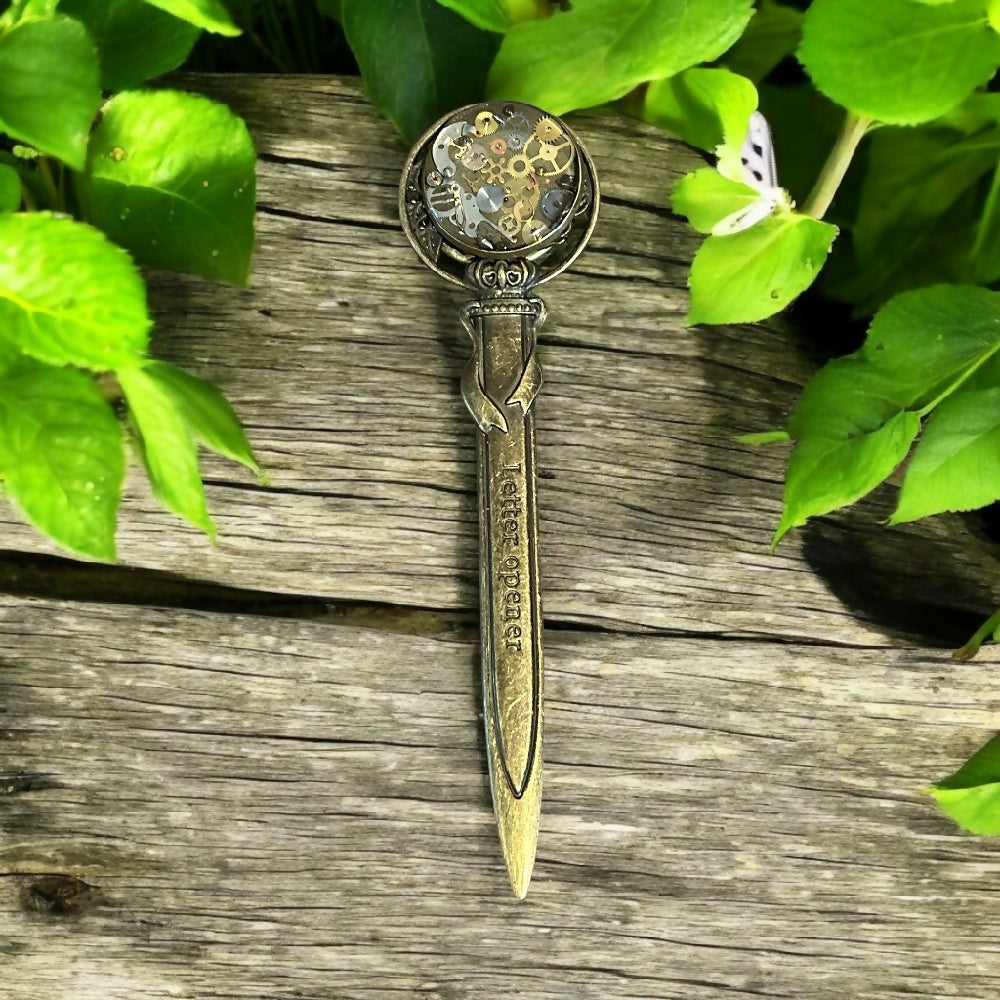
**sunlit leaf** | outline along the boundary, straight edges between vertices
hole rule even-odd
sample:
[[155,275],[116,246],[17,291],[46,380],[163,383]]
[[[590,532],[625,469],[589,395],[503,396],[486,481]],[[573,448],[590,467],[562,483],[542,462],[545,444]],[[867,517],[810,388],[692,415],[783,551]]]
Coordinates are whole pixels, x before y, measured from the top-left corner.
[[161,90],[124,92],[109,101],[91,142],[86,171],[77,178],[77,191],[85,217],[130,251],[142,266],[193,273],[245,285],[252,257],[255,200],[254,149],[244,122],[224,106],[197,95]]
[[721,220],[759,201],[761,192],[745,184],[726,178],[715,169],[706,167],[684,176],[676,185],[672,194],[672,206],[675,212],[686,217],[693,228],[708,235]]
[[231,406],[217,387],[174,366],[163,362],[153,361],[144,365],[143,372],[147,380],[152,380],[160,391],[171,399],[192,437],[212,450],[244,465],[258,473],[259,468],[251,447]]
[[786,473],[784,511],[775,539],[808,519],[854,502],[890,475],[906,456],[920,428],[920,414],[946,398],[949,391],[1000,352],[1000,294],[976,287],[943,285],[904,293],[891,300],[874,318],[863,346],[856,352],[828,363],[806,386],[787,427],[796,442]]
[[890,519],[891,524],[909,521],[945,511],[962,511],[980,508],[1000,499],[1000,387],[972,392],[960,391],[940,404],[931,415],[909,462],[896,509]]
[[689,67],[718,58],[740,35],[752,14],[751,0],[686,0],[685,4],[655,0],[578,0],[566,12],[557,12],[548,19],[518,23],[506,35],[490,71],[489,92],[492,97],[518,100],[537,105],[557,115],[578,108],[594,106],[619,98],[642,82],[671,76]]
[[62,160],[74,168],[81,169],[85,158],[88,133],[101,101],[98,59],[94,45],[83,25],[69,17],[51,20],[23,20],[0,36],[0,131]]
[[190,522],[214,539],[215,529],[208,514],[198,461],[197,446],[184,418],[170,393],[166,392],[157,380],[140,367],[120,369],[117,376],[125,395],[129,410],[138,434],[139,451],[155,495],[165,506]]
[[993,738],[978,751],[955,773],[928,789],[944,813],[964,829],[974,834],[990,836],[1000,834],[1000,735]]
[[106,560],[115,559],[115,523],[124,472],[124,453],[120,426],[112,410],[90,377],[79,371],[29,362],[13,367],[0,378],[0,476],[6,494],[37,528],[71,551]]
[[905,125],[930,121],[957,105],[966,95],[993,76],[1000,62],[1000,37],[988,21],[986,0],[959,0],[935,5],[915,3],[911,0],[814,0],[805,16],[802,41],[798,55],[819,91],[849,110],[888,123]]
[[475,26],[484,30],[502,34],[508,29],[511,23],[503,6],[501,0],[437,0],[444,6],[458,13]]
[[824,263],[837,230],[833,225],[790,212],[785,212],[767,218],[748,229],[731,235],[709,236],[697,252],[690,272],[691,308],[687,319],[691,323],[729,323],[758,321],[778,312],[811,285]]
[[0,339],[39,359],[55,365],[69,364],[101,371],[130,363],[145,353],[151,323],[146,305],[145,288],[127,253],[89,226],[67,218],[36,212],[0,214],[0,246],[16,248],[16,252],[0,254]]
[[757,91],[750,81],[725,69],[694,67],[669,78],[651,83],[647,89],[643,111],[646,120],[672,133],[686,142],[709,152],[715,152],[717,147],[725,143],[739,148],[746,134],[750,117],[757,106]]
[[226,36],[236,36],[242,33],[240,28],[233,23],[226,7],[218,0],[146,0],[146,2],[168,13],[201,29]]

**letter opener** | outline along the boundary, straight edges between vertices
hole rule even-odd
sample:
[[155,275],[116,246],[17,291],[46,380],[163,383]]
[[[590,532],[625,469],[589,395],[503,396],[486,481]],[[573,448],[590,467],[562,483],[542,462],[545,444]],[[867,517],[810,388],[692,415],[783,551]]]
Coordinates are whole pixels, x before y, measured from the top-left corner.
[[541,799],[543,674],[533,402],[542,384],[536,352],[536,335],[545,318],[545,306],[532,290],[566,269],[582,251],[596,224],[599,195],[594,165],[581,143],[561,120],[527,104],[495,102],[464,107],[440,120],[416,143],[404,166],[398,202],[404,231],[421,259],[439,275],[476,296],[462,307],[459,319],[472,340],[472,357],[462,377],[463,398],[479,429],[477,437],[480,557],[480,612],[484,718],[491,789],[502,850],[513,891],[521,899],[526,894],[535,858]]

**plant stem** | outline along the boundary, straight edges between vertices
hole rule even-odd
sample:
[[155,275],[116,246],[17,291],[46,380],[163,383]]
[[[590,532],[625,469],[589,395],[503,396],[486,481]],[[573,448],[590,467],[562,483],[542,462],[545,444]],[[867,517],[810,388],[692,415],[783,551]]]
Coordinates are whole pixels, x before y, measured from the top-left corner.
[[57,210],[61,207],[61,199],[59,190],[57,186],[47,157],[41,155],[37,160],[38,167],[49,198],[49,208]]
[[276,68],[280,70],[280,65],[277,59],[269,49],[254,29],[245,29],[245,33],[251,42],[266,59]]
[[38,207],[34,197],[28,186],[22,179],[21,184],[21,192],[22,202],[26,211],[36,211]]
[[983,642],[1000,627],[1000,611],[997,611],[987,620],[967,642],[964,646],[952,653],[954,659],[962,661],[968,660],[975,656]]
[[850,164],[859,143],[873,123],[872,119],[864,116],[848,113],[841,131],[802,209],[804,214],[820,220],[829,208]]
[[95,376],[95,383],[98,389],[107,401],[114,404],[124,399],[124,393],[114,373],[109,371],[100,373]]
[[987,240],[991,235],[995,225],[994,221],[1000,199],[1000,164],[998,164],[993,177],[991,185],[977,228],[975,243],[969,254],[963,279],[971,283],[978,283],[976,279],[976,267],[979,257]]

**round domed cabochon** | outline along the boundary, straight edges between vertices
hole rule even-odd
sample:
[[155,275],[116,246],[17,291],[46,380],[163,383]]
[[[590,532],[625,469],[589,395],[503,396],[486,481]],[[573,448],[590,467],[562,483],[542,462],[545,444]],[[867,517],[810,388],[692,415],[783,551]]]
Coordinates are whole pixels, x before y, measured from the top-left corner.
[[509,102],[471,106],[447,120],[430,141],[423,170],[423,196],[431,218],[446,240],[472,252],[529,251],[558,234],[570,222],[580,190],[580,165],[574,141],[559,121],[531,106]]

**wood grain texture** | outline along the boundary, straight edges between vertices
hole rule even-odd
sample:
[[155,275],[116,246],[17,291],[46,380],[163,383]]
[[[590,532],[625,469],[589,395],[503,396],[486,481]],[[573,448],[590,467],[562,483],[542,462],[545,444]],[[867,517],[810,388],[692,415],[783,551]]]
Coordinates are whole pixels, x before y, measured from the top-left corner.
[[243,292],[167,275],[154,278],[159,352],[221,382],[246,422],[272,479],[265,488],[219,460],[206,462],[222,541],[216,550],[158,510],[137,480],[121,517],[121,569],[66,566],[6,511],[0,584],[0,994],[6,1000],[681,1000],[784,998],[788,1000],[994,1000],[1000,990],[996,844],[960,834],[918,789],[952,770],[994,730],[1000,705],[999,654],[957,667],[937,645],[956,641],[998,600],[995,559],[958,517],[891,531],[878,525],[887,498],[812,524],[771,555],[766,547],[779,510],[783,454],[742,448],[731,435],[778,425],[812,367],[787,328],[685,329],[685,278],[695,241],[667,209],[666,190],[694,155],[638,123],[607,117],[573,118],[601,172],[606,202],[592,249],[545,293],[551,319],[541,339],[547,381],[538,408],[547,687],[543,812],[534,882],[525,903],[509,897],[490,804],[479,705],[474,439],[457,387],[467,353],[455,315],[461,300],[416,261],[395,220],[395,184],[405,151],[347,80],[200,78],[183,82],[230,103],[247,117],[261,152],[259,249],[252,288]]
[[[245,422],[271,480],[264,488],[234,465],[208,460],[209,498],[222,535],[218,549],[160,509],[135,475],[121,516],[120,555],[125,564],[248,589],[473,612],[477,582],[474,427],[459,396],[459,376],[471,349],[456,317],[463,297],[419,264],[396,218],[396,187],[405,150],[350,82],[304,78],[200,79],[192,83],[246,115],[260,151],[258,253],[250,290],[165,275],[154,280],[158,351],[223,385]],[[820,521],[768,552],[780,508],[783,450],[756,451],[733,443],[733,434],[779,426],[812,366],[795,348],[792,332],[762,327],[685,328],[686,277],[696,238],[666,207],[671,181],[697,162],[693,153],[640,123],[610,117],[574,116],[574,124],[594,156],[605,196],[593,243],[570,272],[543,289],[551,317],[540,338],[546,383],[537,404],[545,615],[552,621],[627,630],[767,636],[871,644],[904,633],[957,643],[998,601],[995,559],[971,544],[959,519],[885,530],[878,505]],[[6,508],[0,510],[7,550],[53,552]]]
[[[960,834],[917,792],[922,783],[952,767],[994,722],[1000,701],[996,656],[958,670],[934,652],[558,632],[548,634],[545,799],[535,877],[526,903],[511,899],[497,845],[482,757],[475,632],[421,638],[347,626],[145,609],[8,601],[0,605],[0,640],[9,651],[0,670],[3,728],[14,740],[19,768],[42,782],[3,800],[0,894],[0,957],[11,1000],[105,997],[359,998],[586,997],[993,998],[1000,989],[995,846]],[[51,873],[80,879],[61,908]]]

